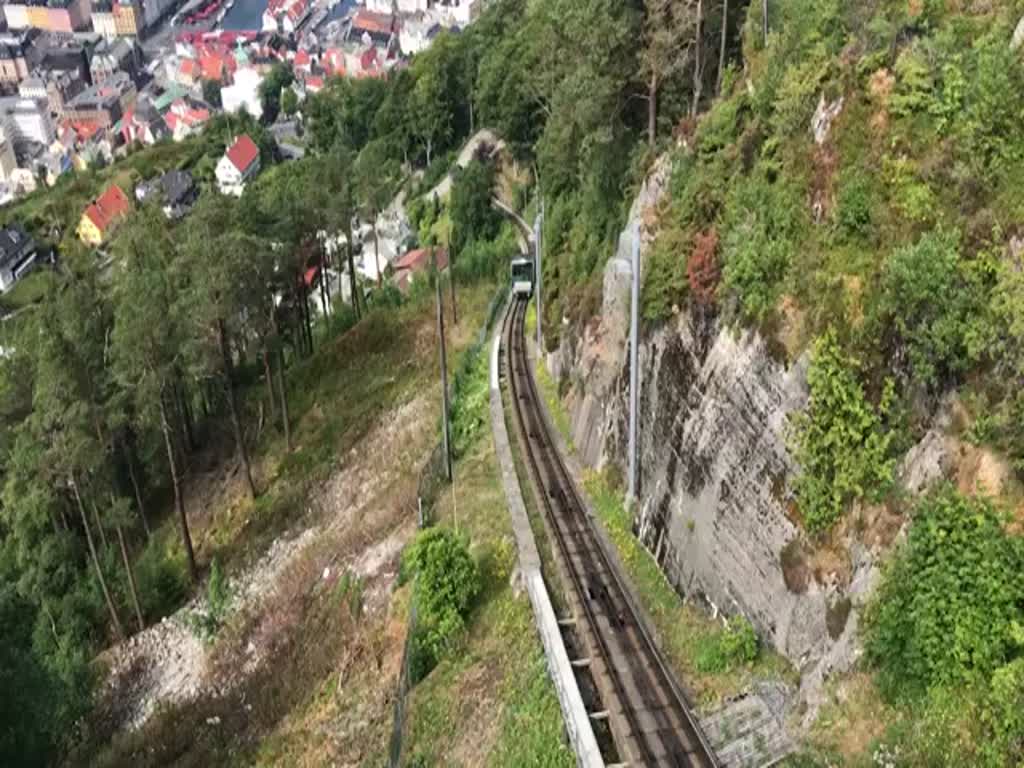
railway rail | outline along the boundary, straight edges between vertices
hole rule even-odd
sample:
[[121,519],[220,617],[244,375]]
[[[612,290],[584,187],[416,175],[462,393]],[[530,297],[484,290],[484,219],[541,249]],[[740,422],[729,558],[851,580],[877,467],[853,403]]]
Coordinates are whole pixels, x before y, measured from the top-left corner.
[[717,768],[718,764],[678,684],[674,680],[641,620],[629,591],[616,570],[573,483],[545,421],[527,356],[523,330],[527,300],[515,300],[505,316],[503,334],[505,367],[519,440],[538,503],[558,549],[555,553],[573,615],[569,620],[588,655],[572,661],[575,667],[588,670],[599,695],[602,709],[589,713],[593,720],[607,720],[620,765],[680,768]]

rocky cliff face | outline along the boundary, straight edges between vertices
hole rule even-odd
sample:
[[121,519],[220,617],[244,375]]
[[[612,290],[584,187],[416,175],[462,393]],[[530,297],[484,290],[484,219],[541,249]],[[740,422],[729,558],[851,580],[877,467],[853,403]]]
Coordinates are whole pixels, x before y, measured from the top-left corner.
[[[684,311],[658,329],[648,329],[641,339],[640,482],[634,529],[681,595],[705,601],[714,613],[745,614],[767,642],[802,670],[801,698],[814,711],[822,696],[822,683],[832,671],[848,668],[858,655],[856,620],[877,575],[876,559],[898,533],[901,521],[882,509],[857,510],[858,523],[836,533],[828,549],[806,545],[791,517],[791,481],[797,469],[786,440],[790,416],[806,405],[806,357],[790,364],[777,360],[760,334],[732,330],[715,319],[697,318]],[[602,315],[578,334],[564,334],[561,347],[548,358],[549,369],[562,385],[572,419],[574,443],[584,464],[625,466],[628,371],[629,235],[623,235],[617,253],[605,269]],[[669,168],[659,165],[634,203],[626,233],[644,225],[663,196]],[[902,473],[920,487],[942,470],[932,450],[919,446],[908,459]]]

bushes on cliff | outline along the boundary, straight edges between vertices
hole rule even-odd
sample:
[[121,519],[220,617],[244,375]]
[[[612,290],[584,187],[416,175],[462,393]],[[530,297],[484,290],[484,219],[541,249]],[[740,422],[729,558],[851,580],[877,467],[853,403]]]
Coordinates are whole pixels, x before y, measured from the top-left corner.
[[806,213],[804,204],[794,186],[784,180],[773,183],[756,173],[736,184],[726,206],[722,252],[724,286],[737,300],[739,311],[744,319],[759,322],[775,307],[782,292],[783,285]]
[[806,527],[813,532],[823,531],[837,521],[852,500],[864,497],[877,500],[891,485],[895,461],[892,455],[893,434],[884,426],[893,400],[893,388],[888,384],[877,408],[870,403],[858,378],[859,364],[843,352],[834,331],[830,330],[816,341],[808,375],[810,398],[807,411],[794,417],[793,449],[802,471],[795,481],[797,501]]
[[948,487],[923,499],[916,508],[909,536],[888,566],[865,617],[865,648],[868,661],[878,668],[881,688],[889,700],[919,708],[922,714],[918,732],[902,736],[904,751],[938,765],[969,764],[992,766],[1019,765],[1024,752],[1024,538],[1007,533],[1008,516],[984,499],[967,499]]
[[879,289],[875,295],[875,316],[879,338],[888,333],[894,366],[898,370],[902,367],[917,381],[933,386],[941,383],[942,379],[965,370],[970,362],[967,340],[977,319],[984,314],[987,297],[986,285],[972,284],[966,271],[968,266],[959,256],[959,233],[936,230],[922,236],[917,242],[898,249],[886,260]]
[[699,644],[695,664],[698,671],[705,674],[721,674],[742,665],[752,663],[757,657],[759,647],[757,635],[749,621],[740,615],[729,620],[724,628],[718,633],[707,638]]

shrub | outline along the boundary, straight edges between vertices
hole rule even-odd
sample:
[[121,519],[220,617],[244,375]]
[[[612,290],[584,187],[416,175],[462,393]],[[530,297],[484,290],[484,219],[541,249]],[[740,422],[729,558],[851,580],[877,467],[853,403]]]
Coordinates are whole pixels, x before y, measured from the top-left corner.
[[836,212],[836,223],[841,234],[848,238],[863,238],[870,232],[872,221],[872,188],[868,176],[857,168],[845,169],[839,177]]
[[743,318],[755,321],[761,321],[777,304],[792,257],[803,216],[803,206],[794,189],[782,181],[772,184],[759,175],[737,184],[726,208],[722,247],[724,284],[726,289],[737,298]]
[[936,385],[943,376],[963,370],[969,362],[967,339],[972,326],[982,314],[980,304],[987,298],[970,290],[963,277],[959,249],[959,234],[954,231],[936,230],[921,237],[917,242],[898,249],[887,260],[876,297],[876,320],[894,334],[897,352],[906,354],[911,372],[919,380],[929,385]]
[[717,254],[719,242],[717,230],[713,228],[704,233],[700,233],[695,237],[693,250],[687,264],[687,274],[690,291],[695,301],[703,305],[710,305],[714,303],[721,275]]
[[183,603],[188,595],[189,587],[187,573],[182,558],[169,558],[162,548],[151,541],[142,552],[133,566],[143,613],[149,621],[155,621],[173,612]]
[[889,565],[866,614],[866,655],[879,669],[883,690],[891,699],[919,696],[934,685],[965,686],[989,680],[995,672],[1024,651],[1024,540],[1005,533],[1006,516],[985,499],[966,499],[947,487],[924,498],[917,505],[908,539]]
[[206,603],[205,608],[192,613],[188,618],[192,631],[206,642],[211,642],[221,627],[228,614],[233,597],[229,582],[222,570],[218,559],[214,556],[207,585]]
[[876,500],[887,491],[892,481],[895,462],[891,452],[893,433],[885,430],[884,421],[889,412],[893,392],[891,382],[887,385],[880,404],[876,409],[869,403],[857,378],[858,363],[842,354],[834,331],[830,330],[816,341],[808,376],[810,399],[807,411],[794,417],[793,449],[802,471],[793,484],[806,528],[813,532],[825,530],[838,520],[851,500],[864,497]]
[[469,551],[467,542],[450,529],[441,526],[421,531],[402,559],[404,571],[415,575],[414,598],[417,614],[417,633],[415,641],[418,652],[436,659],[446,650],[457,633],[461,631],[473,601],[481,589],[481,580],[477,566]]
[[751,663],[756,659],[758,652],[758,641],[757,636],[750,622],[740,615],[729,620],[724,629],[700,643],[695,661],[695,666],[699,672],[707,674],[718,674],[730,671],[738,666]]
[[666,319],[671,315],[673,306],[682,303],[686,295],[687,287],[685,272],[686,261],[684,255],[688,249],[689,239],[683,231],[673,226],[661,229],[645,260],[641,298],[642,313],[645,320],[654,322]]

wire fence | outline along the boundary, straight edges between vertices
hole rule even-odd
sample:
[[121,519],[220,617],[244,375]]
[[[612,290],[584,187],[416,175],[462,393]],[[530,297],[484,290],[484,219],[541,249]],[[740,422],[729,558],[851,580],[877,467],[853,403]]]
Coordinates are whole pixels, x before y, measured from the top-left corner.
[[[412,654],[417,626],[417,616],[415,602],[416,580],[414,576],[410,609],[395,700],[393,724],[389,747],[388,768],[400,768],[403,747],[403,736],[407,711],[408,695],[415,683],[412,679],[411,668]],[[443,440],[440,440],[432,451],[420,472],[417,491],[419,529],[430,526],[433,522],[434,512],[438,499],[448,483]],[[484,323],[479,330],[476,339],[463,358],[463,363],[452,378],[453,404],[459,399],[465,378],[470,375],[471,361],[475,361],[483,349],[507,294],[507,287],[500,284],[489,304]]]

